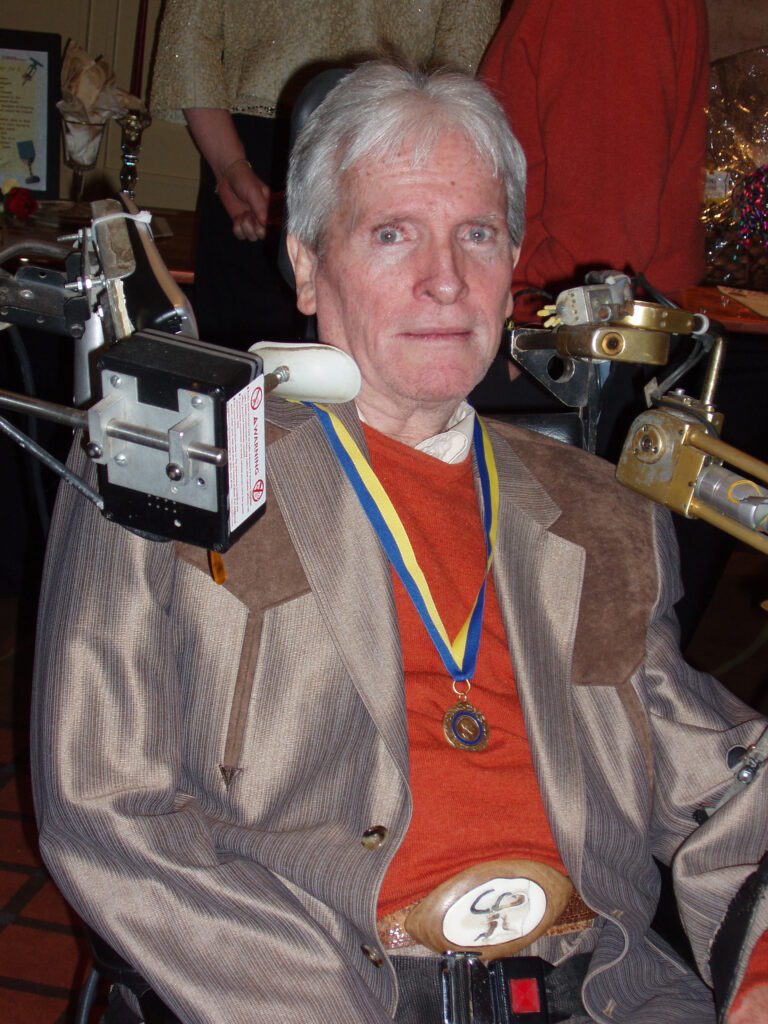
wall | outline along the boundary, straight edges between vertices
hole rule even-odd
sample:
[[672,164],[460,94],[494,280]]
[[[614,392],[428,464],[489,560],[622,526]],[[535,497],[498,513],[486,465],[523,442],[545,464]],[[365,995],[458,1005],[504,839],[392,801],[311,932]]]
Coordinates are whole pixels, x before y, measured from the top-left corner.
[[[24,2],[5,3],[0,17],[0,26],[9,29],[52,32],[62,35],[62,46],[71,37],[94,57],[101,55],[109,61],[115,71],[117,84],[128,89],[130,82],[134,41],[139,0],[24,0]],[[198,176],[198,155],[184,126],[157,120],[144,132],[136,194],[138,202],[147,206],[191,209],[195,206]],[[119,126],[110,122],[96,171],[91,172],[91,181],[101,174],[106,179],[105,189],[110,192],[119,190],[119,173],[121,162]],[[150,0],[148,19],[143,91],[146,98],[148,76],[161,0]],[[71,182],[70,173],[62,163],[61,195],[68,196]]]
[[[93,56],[103,55],[112,63],[119,85],[129,88],[136,21],[140,0],[24,0],[5,3],[0,23],[5,28],[60,33],[64,42],[71,36]],[[137,189],[137,201],[149,206],[194,209],[198,177],[198,155],[184,126],[155,121],[144,134]],[[712,59],[749,48],[768,45],[768,0],[706,0],[710,23]],[[100,157],[99,170],[107,180],[110,192],[119,189],[120,149],[120,129],[111,123]],[[148,74],[162,0],[150,0],[145,50],[144,93],[146,97]],[[70,183],[69,171],[62,167],[62,195],[67,196]]]
[[710,31],[710,52],[713,60],[754,48],[768,46],[768,0],[707,0],[707,6]]

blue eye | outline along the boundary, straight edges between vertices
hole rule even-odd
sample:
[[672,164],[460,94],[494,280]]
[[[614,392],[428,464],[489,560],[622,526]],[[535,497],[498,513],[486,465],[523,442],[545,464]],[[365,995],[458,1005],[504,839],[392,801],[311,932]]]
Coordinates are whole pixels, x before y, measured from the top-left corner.
[[390,225],[376,229],[375,236],[377,241],[385,245],[390,245],[402,240],[403,236],[402,232],[394,226]]
[[480,225],[474,225],[468,229],[467,234],[468,240],[475,243],[482,243],[491,240],[494,236],[492,229],[486,226]]

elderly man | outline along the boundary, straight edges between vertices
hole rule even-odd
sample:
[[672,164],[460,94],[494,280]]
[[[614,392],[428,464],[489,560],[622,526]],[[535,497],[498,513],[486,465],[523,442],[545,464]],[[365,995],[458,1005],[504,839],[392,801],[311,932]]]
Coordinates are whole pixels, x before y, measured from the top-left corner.
[[[523,989],[510,988],[510,1004],[548,999],[552,1021],[713,1022],[707,952],[729,902],[765,850],[768,793],[761,777],[698,828],[693,817],[732,785],[728,752],[755,742],[765,723],[677,655],[671,607],[678,594],[667,516],[613,483],[611,468],[588,455],[512,428],[484,427],[462,399],[483,375],[498,346],[522,232],[524,162],[502,114],[484,87],[459,74],[423,75],[375,63],[350,74],[316,111],[296,145],[289,182],[290,244],[301,311],[318,316],[319,335],[353,355],[364,379],[358,402],[334,411],[274,401],[269,411],[271,501],[265,516],[225,555],[227,582],[218,586],[198,549],[147,542],[105,522],[75,496],[61,495],[41,615],[36,724],[37,797],[43,854],[63,892],[86,921],[139,970],[180,1018],[193,1023],[441,1021],[440,952],[494,946],[510,978],[521,963]],[[704,983],[649,928],[660,889],[654,856],[673,864],[679,901]],[[752,947],[766,921],[755,917],[746,948]],[[469,1013],[454,991],[456,1021]]]

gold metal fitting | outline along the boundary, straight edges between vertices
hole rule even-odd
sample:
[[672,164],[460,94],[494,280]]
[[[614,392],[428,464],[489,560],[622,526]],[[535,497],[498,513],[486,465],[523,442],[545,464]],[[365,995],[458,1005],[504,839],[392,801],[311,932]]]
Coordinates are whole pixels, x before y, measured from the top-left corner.
[[562,325],[554,333],[555,344],[559,355],[566,357],[588,359],[608,359],[617,361],[656,365],[663,365],[668,361],[669,353],[670,335],[666,333],[630,327],[616,327],[572,326]]
[[646,464],[651,464],[656,462],[661,458],[664,451],[664,442],[662,434],[655,426],[645,423],[636,432],[632,441],[632,451],[638,460]]
[[692,334],[696,319],[695,314],[681,309],[662,306],[654,303],[633,300],[630,313],[622,317],[617,318],[615,322],[647,330],[678,334]]
[[624,339],[620,333],[611,331],[604,334],[599,342],[599,346],[606,356],[613,357],[617,356],[625,349],[625,343]]

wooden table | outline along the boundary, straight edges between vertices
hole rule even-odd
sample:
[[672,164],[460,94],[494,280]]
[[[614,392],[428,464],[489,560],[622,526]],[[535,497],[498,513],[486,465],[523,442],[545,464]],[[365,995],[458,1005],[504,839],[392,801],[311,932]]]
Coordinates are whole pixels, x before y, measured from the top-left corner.
[[728,332],[760,334],[768,334],[768,318],[762,316],[732,298],[724,294],[715,287],[695,287],[673,294],[669,296],[682,307],[690,312],[701,313],[722,324]]

